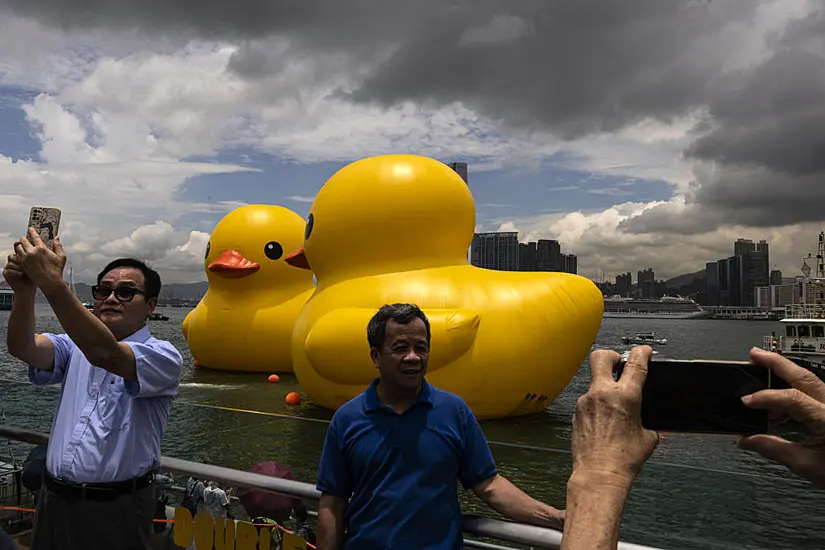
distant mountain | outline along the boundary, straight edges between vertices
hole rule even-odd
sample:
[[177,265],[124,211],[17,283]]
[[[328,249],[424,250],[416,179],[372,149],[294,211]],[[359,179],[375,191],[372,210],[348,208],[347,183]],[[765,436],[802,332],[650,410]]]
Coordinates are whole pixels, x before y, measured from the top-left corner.
[[665,282],[667,288],[679,288],[690,285],[697,279],[705,279],[705,270],[698,271],[698,272],[680,275],[670,279]]
[[200,281],[202,282],[190,283],[180,283],[164,285],[161,292],[161,298],[194,299],[200,300],[206,292],[208,288],[208,281]]

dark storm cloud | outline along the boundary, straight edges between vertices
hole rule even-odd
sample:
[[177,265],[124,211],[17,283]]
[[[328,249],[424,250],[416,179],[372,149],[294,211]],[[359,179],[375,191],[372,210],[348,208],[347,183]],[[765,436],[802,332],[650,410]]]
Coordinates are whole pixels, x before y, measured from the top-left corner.
[[372,60],[378,54],[392,52],[350,96],[355,101],[393,104],[409,99],[436,104],[460,101],[511,127],[548,131],[565,138],[575,138],[595,132],[615,130],[650,115],[667,120],[707,100],[708,87],[726,59],[718,54],[719,41],[730,23],[750,21],[758,4],[749,0],[723,2],[704,0],[630,0],[618,2],[598,0],[522,0],[518,2],[483,0],[419,0],[324,2],[243,0],[0,0],[0,5],[60,27],[117,27],[233,40],[244,45],[231,62],[233,70],[250,79],[281,67],[289,51],[268,51],[265,36],[276,35],[292,38],[295,49],[341,53],[342,58]]
[[621,222],[618,229],[632,233],[658,233],[701,234],[725,225],[738,225],[758,227],[776,227],[824,220],[825,187],[822,183],[825,173],[814,173],[798,176],[773,171],[763,167],[745,167],[717,165],[716,170],[697,170],[693,187],[689,194],[686,208],[669,203],[650,208],[640,215]]
[[638,233],[669,231],[701,232],[725,224],[736,224],[770,227],[825,220],[825,66],[825,10],[820,10],[805,19],[792,23],[774,43],[776,49],[766,60],[748,72],[726,77],[708,105],[714,128],[691,145],[686,152],[687,156],[706,163],[707,169],[697,172],[687,211],[677,216],[666,208],[656,208],[625,222],[625,229]]
[[760,166],[783,173],[800,176],[825,170],[825,62],[823,55],[802,48],[788,49],[783,48],[750,74],[735,81],[711,103],[710,112],[719,128],[698,140],[688,149],[687,154],[700,159],[740,165]]
[[502,13],[489,8],[433,26],[426,35],[412,36],[353,96],[358,100],[389,104],[406,99],[440,102],[462,101],[511,126],[549,131],[564,138],[574,138],[596,132],[615,130],[648,116],[668,120],[707,100],[708,87],[726,60],[715,51],[725,28],[734,21],[748,21],[753,15],[756,3],[661,2],[656,0],[639,0],[631,2],[605,2],[601,0],[576,0],[565,2],[548,1],[508,3],[509,26],[522,30],[496,39],[497,26],[506,29]]
[[[381,42],[372,47],[383,45],[388,39],[401,36],[408,32],[421,32],[429,19],[436,19],[454,10],[435,0],[375,2],[371,0],[349,0],[345,2],[322,0],[311,2],[299,0],[0,0],[0,8],[62,29],[91,29],[95,28],[140,30],[149,34],[185,35],[206,39],[221,39],[235,41],[264,38],[274,34],[288,35],[319,48],[356,48],[377,39]],[[467,8],[472,6],[471,0],[465,0]]]

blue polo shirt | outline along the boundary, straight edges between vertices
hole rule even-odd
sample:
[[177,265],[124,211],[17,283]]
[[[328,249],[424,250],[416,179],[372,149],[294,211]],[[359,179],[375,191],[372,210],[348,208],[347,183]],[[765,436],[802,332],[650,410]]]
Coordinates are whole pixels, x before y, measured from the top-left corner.
[[347,510],[344,550],[441,550],[462,548],[461,513],[457,495],[457,479],[466,490],[495,475],[497,469],[487,442],[471,410],[460,397],[432,387],[425,381],[414,405],[401,415],[381,404],[377,392],[375,379],[367,390],[337,410],[328,429],[318,473],[317,489],[323,493],[351,499]]

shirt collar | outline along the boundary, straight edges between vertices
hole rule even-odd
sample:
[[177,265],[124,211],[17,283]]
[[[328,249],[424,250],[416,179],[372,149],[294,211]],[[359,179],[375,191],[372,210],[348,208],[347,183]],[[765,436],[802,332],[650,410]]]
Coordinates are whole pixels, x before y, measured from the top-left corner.
[[144,325],[143,327],[125,338],[121,341],[128,342],[133,342],[142,343],[147,341],[151,336],[148,325]]
[[[366,412],[374,412],[383,408],[383,406],[378,395],[377,388],[379,379],[375,378],[365,392],[365,403],[364,408]],[[422,379],[421,389],[413,406],[423,403],[433,405],[433,390],[431,385],[424,379]]]

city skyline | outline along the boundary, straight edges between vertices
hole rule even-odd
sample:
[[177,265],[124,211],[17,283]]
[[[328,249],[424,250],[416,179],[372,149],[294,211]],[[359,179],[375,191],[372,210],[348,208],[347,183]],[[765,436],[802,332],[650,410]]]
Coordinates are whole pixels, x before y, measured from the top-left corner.
[[519,242],[518,232],[487,232],[474,234],[469,254],[471,265],[488,269],[511,271],[553,271],[577,274],[577,255],[568,253],[562,253],[560,245],[557,240],[549,239],[541,239],[537,241]]

